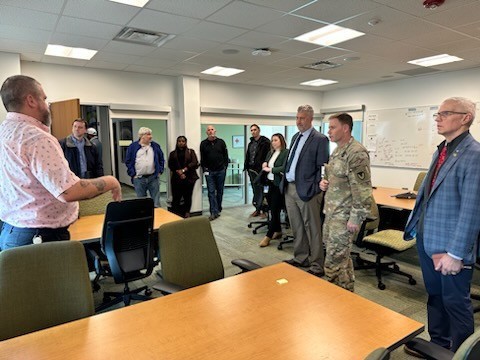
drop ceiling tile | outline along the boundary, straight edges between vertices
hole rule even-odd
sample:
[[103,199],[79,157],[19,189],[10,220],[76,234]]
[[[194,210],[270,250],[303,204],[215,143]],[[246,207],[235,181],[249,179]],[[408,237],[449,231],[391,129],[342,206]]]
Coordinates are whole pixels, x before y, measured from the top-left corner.
[[[434,22],[444,26],[453,27],[461,26],[465,24],[477,22],[479,20],[480,6],[480,1],[475,1],[462,6],[453,7],[444,11],[434,12],[425,17],[426,20]],[[438,9],[441,10],[442,6]],[[449,2],[447,0],[446,4]]]
[[124,70],[128,65],[126,64],[110,62],[100,60],[92,59],[86,65],[85,63],[85,67],[113,70]]
[[57,14],[60,14],[62,9],[64,5],[65,0],[44,0],[40,1],[24,0],[1,0],[2,5],[6,5],[11,6],[28,9]]
[[108,44],[108,40],[103,39],[80,36],[69,34],[54,33],[50,40],[50,44],[62,45],[66,46],[75,47],[85,48],[94,50],[98,50],[103,48],[104,46]]
[[47,30],[53,30],[55,26],[57,17],[56,15],[39,11],[13,7],[9,6],[0,5],[0,24],[4,25],[17,26],[20,24],[25,27],[36,29]]
[[57,64],[73,66],[81,66],[83,67],[87,62],[88,64],[88,60],[84,60],[76,59],[61,57],[49,56],[45,55],[44,58],[45,62],[52,64]]
[[202,22],[194,26],[188,31],[183,34],[185,36],[207,40],[221,42],[227,42],[232,39],[245,33],[246,33],[246,30],[234,27],[217,24],[211,22],[203,21]]
[[355,16],[362,13],[370,11],[381,6],[373,1],[365,0],[322,0],[321,1],[313,2],[310,5],[306,6],[299,10],[294,12],[294,14],[318,20],[329,23],[332,23]]
[[140,56],[116,53],[104,51],[100,51],[95,55],[94,59],[109,63],[131,64],[139,60],[141,58]]
[[16,40],[6,39],[2,39],[0,36],[0,51],[16,53],[22,53],[26,52],[31,53],[37,53],[44,54],[46,47],[46,45],[40,43],[36,43],[28,41]]
[[209,40],[197,39],[180,35],[179,35],[165,43],[162,47],[163,48],[178,50],[187,50],[193,52],[200,53],[216,47],[221,43]]
[[159,68],[143,66],[135,65],[128,65],[124,70],[124,71],[128,71],[135,72],[151,74],[155,74],[162,70],[159,66]]
[[120,25],[127,24],[140,10],[139,8],[109,1],[87,0],[67,0],[63,15],[97,21]]
[[419,33],[415,36],[402,40],[403,42],[414,45],[426,48],[432,48],[432,46],[437,46],[442,44],[466,40],[466,36],[456,31],[441,28],[436,31],[432,32],[423,33]]
[[129,26],[146,30],[157,31],[169,34],[180,34],[185,32],[200,22],[200,20],[176,15],[169,14],[147,9],[142,9],[138,15],[137,14],[131,22],[130,20]]
[[304,6],[313,0],[245,0],[245,2],[271,8],[277,10],[281,11],[290,12]]
[[111,40],[122,30],[122,26],[109,24],[100,22],[83,19],[62,16],[59,20],[56,29],[57,32],[68,34],[72,34],[84,36]]
[[143,57],[136,61],[133,65],[143,66],[147,67],[156,68],[167,68],[172,66],[178,63],[178,61],[173,60],[163,59],[156,57]]
[[466,40],[457,41],[436,45],[432,43],[431,49],[439,53],[447,53],[451,55],[455,55],[457,51],[460,51],[464,49],[477,49],[477,51],[480,51],[480,39],[470,38],[464,39]]
[[147,56],[154,58],[162,58],[167,60],[182,61],[190,58],[199,54],[192,52],[188,51],[174,50],[161,47],[156,49],[151,53]]
[[43,54],[37,53],[33,53],[23,52],[20,57],[20,58],[22,61],[39,62],[42,60],[43,56]]
[[277,50],[294,55],[297,55],[301,54],[322,48],[322,46],[295,40],[291,39],[293,40],[288,40],[284,42],[274,46],[273,49]]
[[6,38],[14,40],[26,41],[31,42],[38,43],[47,44],[49,39],[51,35],[51,31],[43,30],[17,26],[5,25],[0,24],[0,38]]
[[396,0],[374,0],[375,2],[383,4],[387,6],[410,14],[419,17],[424,18],[432,14],[440,13],[449,9],[464,5],[478,1],[478,0],[453,0],[446,1],[443,5],[436,9],[428,9],[424,8],[422,4],[423,0],[404,0],[400,1]]
[[104,51],[116,53],[135,55],[140,56],[144,56],[151,53],[158,48],[154,47],[145,45],[135,44],[130,43],[121,41],[110,41],[102,50]]
[[276,19],[281,18],[284,13],[266,8],[242,2],[237,1],[231,3],[207,18],[208,21],[210,21],[243,28],[252,29],[265,24]]
[[211,15],[232,1],[230,0],[214,0],[216,1],[208,0],[152,0],[147,3],[146,8],[161,11],[167,13],[185,16],[200,19],[204,19],[210,15]]
[[479,22],[475,22],[470,24],[462,25],[455,28],[455,30],[467,35],[473,36],[479,38],[480,38],[480,20]]
[[326,25],[326,23],[315,21],[303,19],[299,17],[291,15],[286,15],[279,19],[273,21],[256,29],[258,31],[265,32],[271,34],[293,38],[303,34],[310,31],[317,29]]
[[279,44],[285,41],[289,40],[289,38],[261,32],[254,31],[250,31],[246,33],[233,39],[229,43],[236,45],[252,48],[267,48],[274,47]]

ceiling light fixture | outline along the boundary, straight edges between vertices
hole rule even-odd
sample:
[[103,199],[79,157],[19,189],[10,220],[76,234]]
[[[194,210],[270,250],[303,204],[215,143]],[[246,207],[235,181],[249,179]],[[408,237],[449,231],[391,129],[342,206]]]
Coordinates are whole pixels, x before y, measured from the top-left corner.
[[327,85],[339,82],[337,81],[321,79],[316,79],[314,80],[308,81],[300,83],[300,85],[313,86],[318,87]]
[[222,76],[227,77],[232,76],[245,71],[245,70],[233,68],[228,68],[219,66],[215,66],[215,67],[210,68],[201,72],[201,73],[211,75]]
[[49,44],[46,49],[44,54],[51,56],[64,57],[85,60],[89,60],[98,52],[95,50],[81,48],[65,47],[67,46]]
[[427,67],[432,66],[464,60],[464,59],[454,56],[452,56],[448,54],[443,54],[439,55],[408,61],[408,63],[421,66]]
[[145,5],[149,0],[108,0],[110,1],[133,6],[138,7],[144,7]]
[[336,44],[359,37],[365,35],[364,33],[351,29],[331,24],[313,31],[304,34],[296,37],[293,39],[300,41],[317,44],[317,45],[330,46]]

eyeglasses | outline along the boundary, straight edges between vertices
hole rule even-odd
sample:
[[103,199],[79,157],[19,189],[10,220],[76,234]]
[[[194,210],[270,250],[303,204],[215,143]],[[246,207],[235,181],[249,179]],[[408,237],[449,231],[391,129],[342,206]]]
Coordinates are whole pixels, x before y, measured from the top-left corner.
[[469,113],[464,112],[446,111],[442,111],[444,112],[434,113],[433,116],[434,119],[438,117],[440,118],[444,118],[454,114],[458,114],[465,115]]

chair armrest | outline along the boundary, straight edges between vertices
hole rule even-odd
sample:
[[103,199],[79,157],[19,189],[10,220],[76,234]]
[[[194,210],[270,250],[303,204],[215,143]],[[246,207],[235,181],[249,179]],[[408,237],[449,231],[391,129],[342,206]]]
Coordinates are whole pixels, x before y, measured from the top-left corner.
[[186,287],[176,284],[163,280],[161,280],[151,287],[156,290],[159,291],[164,295],[166,295],[176,293],[181,291],[187,289]]
[[250,271],[261,268],[261,266],[249,260],[243,259],[235,259],[231,261],[232,264],[240,268],[242,273]]
[[409,341],[405,344],[411,349],[423,355],[426,359],[435,360],[450,360],[454,357],[454,353],[438,345],[425,340],[420,338],[415,338]]

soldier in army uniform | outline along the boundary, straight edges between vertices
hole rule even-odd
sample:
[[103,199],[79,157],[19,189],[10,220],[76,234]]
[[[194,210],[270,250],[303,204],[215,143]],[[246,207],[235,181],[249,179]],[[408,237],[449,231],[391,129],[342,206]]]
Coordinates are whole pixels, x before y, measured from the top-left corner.
[[336,143],[337,147],[332,154],[326,169],[324,178],[320,183],[321,190],[326,191],[324,208],[325,218],[323,229],[323,241],[326,247],[326,255],[324,267],[326,278],[331,282],[353,292],[354,288],[354,273],[353,264],[350,254],[353,240],[370,211],[372,191],[369,155],[365,147],[353,138],[351,134],[353,125],[352,117],[346,113],[332,115],[329,119],[329,129],[328,133],[331,141]]

